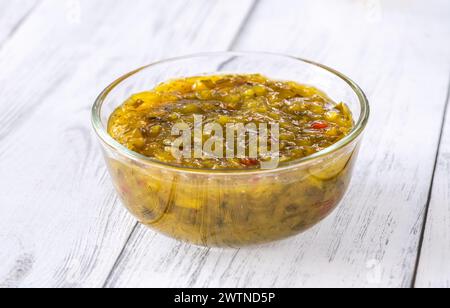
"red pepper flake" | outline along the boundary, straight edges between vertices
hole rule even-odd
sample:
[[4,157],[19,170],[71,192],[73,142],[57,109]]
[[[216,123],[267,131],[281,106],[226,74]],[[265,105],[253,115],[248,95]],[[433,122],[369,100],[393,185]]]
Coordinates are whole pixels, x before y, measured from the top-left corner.
[[323,217],[329,214],[333,209],[336,205],[336,200],[332,199],[327,201],[319,203],[315,205],[318,209],[319,207],[319,213],[320,217]]
[[327,122],[323,121],[316,121],[311,124],[311,127],[314,129],[325,129],[329,127],[329,124]]
[[245,159],[241,159],[241,163],[246,166],[249,167],[255,166],[259,165],[259,161],[257,159],[247,158],[243,158]]
[[146,182],[144,180],[140,179],[138,179],[137,182],[138,186],[142,188],[144,188],[146,186]]
[[125,185],[120,186],[120,191],[121,191],[123,196],[129,196],[131,194],[131,190],[128,186],[124,184]]
[[260,182],[262,178],[263,177],[257,176],[255,177],[252,178],[252,180],[251,178],[249,182],[253,184],[256,184]]

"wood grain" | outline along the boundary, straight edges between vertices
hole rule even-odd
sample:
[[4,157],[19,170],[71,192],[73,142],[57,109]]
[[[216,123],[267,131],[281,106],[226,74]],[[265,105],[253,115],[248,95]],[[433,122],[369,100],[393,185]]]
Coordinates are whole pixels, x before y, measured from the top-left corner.
[[26,20],[29,15],[36,7],[41,1],[35,0],[22,0],[20,1],[0,1],[0,47],[10,38],[20,29],[20,27]]
[[253,3],[249,0],[242,1],[172,0],[168,6],[166,1],[144,0],[125,1],[95,0],[70,1],[46,0],[29,16],[0,52],[0,124],[0,185],[3,189],[0,198],[0,287],[102,287],[136,223],[118,203],[90,125],[90,109],[97,94],[116,77],[132,69],[158,59],[200,51],[228,49]]
[[[450,182],[450,114],[441,133],[450,69],[450,3],[446,0],[418,1],[391,0],[285,1],[282,6],[277,1],[261,0],[252,12],[254,1],[192,0],[159,1],[91,0],[0,1],[0,187],[0,287],[190,287],[345,287],[407,287],[412,285],[417,263],[416,287],[450,287]],[[372,103],[373,113],[351,190],[335,214],[307,233],[283,242],[240,250],[206,249],[179,243],[137,225],[117,201],[89,123],[89,110],[94,98],[107,83],[130,69],[158,59],[205,50],[222,50],[231,47],[242,50],[262,50],[288,53],[312,59],[333,66],[351,76],[365,89]],[[420,244],[426,216],[427,222],[419,261]]]
[[313,59],[335,67],[353,77],[366,91],[372,103],[373,115],[366,136],[351,190],[336,213],[314,229],[294,239],[261,247],[237,250],[210,250],[178,243],[140,227],[132,236],[108,282],[108,287],[187,287],[408,287],[412,285],[440,131],[449,79],[450,25],[450,3],[444,0],[424,1],[361,1],[345,0],[329,2],[291,0],[278,6],[271,1],[261,1],[235,45],[236,49],[278,51]]
[[449,95],[446,117],[436,169],[426,226],[416,282],[416,287],[421,288],[450,288],[450,107],[450,97]]

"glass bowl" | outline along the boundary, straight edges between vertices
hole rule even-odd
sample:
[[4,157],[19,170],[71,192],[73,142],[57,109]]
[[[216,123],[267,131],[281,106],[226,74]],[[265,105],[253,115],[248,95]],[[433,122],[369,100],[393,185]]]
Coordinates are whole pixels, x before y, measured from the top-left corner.
[[[93,125],[101,143],[108,168],[118,193],[127,209],[143,224],[161,233],[176,239],[199,245],[212,247],[239,247],[284,239],[298,234],[315,225],[330,214],[341,201],[348,188],[357,156],[361,137],[369,118],[369,107],[367,99],[360,87],[339,72],[317,63],[284,55],[264,53],[223,52],[194,55],[157,62],[134,71],[120,78],[104,90],[95,102],[92,115]],[[191,169],[162,163],[129,150],[114,140],[107,132],[108,119],[114,110],[133,94],[149,90],[160,83],[174,78],[227,73],[237,74],[260,73],[272,79],[295,81],[317,87],[326,93],[337,102],[345,102],[352,111],[356,124],[350,134],[329,148],[308,157],[282,164],[275,170],[219,170]]]

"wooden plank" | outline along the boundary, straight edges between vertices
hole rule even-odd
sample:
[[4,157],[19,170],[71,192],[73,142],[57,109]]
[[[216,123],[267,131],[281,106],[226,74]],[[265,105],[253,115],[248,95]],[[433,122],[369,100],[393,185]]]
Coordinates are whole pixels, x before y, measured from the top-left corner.
[[421,288],[450,288],[450,107],[450,96],[447,107],[447,112],[435,174],[426,227],[417,276],[416,287]]
[[117,202],[90,124],[90,109],[96,96],[107,84],[125,72],[158,59],[207,50],[222,50],[229,47],[252,5],[252,0],[238,2],[198,0],[193,1],[177,0],[170,1],[144,0],[125,1],[95,0],[72,1],[46,0],[30,17],[0,53],[0,95],[1,99],[0,110],[0,188],[0,287],[98,287],[103,285],[135,225],[135,221]]
[[133,235],[108,283],[110,287],[168,286],[173,287],[355,287],[410,287],[412,282],[440,130],[448,82],[450,44],[447,39],[450,35],[449,2],[442,0],[428,2],[391,0],[387,1],[356,1],[348,0],[325,2],[309,0],[301,1],[292,0],[283,2],[261,1],[236,45],[238,49],[284,52],[316,60],[338,68],[358,81],[367,92],[372,103],[373,115],[365,139],[351,190],[335,214],[310,231],[298,237],[279,243],[241,250],[202,249],[174,242],[141,227]]
[[24,0],[20,1],[0,1],[0,48],[3,44],[3,42],[12,37],[36,6],[40,2],[37,0]]

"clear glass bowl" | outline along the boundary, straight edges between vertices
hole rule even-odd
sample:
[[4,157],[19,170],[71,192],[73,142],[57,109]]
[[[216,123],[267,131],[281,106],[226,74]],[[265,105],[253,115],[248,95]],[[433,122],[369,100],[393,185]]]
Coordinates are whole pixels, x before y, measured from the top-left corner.
[[[369,118],[369,107],[367,99],[362,90],[351,80],[333,69],[305,60],[279,54],[226,52],[201,54],[158,62],[131,72],[113,83],[99,96],[93,108],[93,125],[102,145],[107,165],[118,193],[127,209],[143,224],[170,237],[203,246],[238,247],[283,239],[297,234],[315,225],[333,211],[345,194],[349,185],[361,138]],[[260,73],[272,79],[289,80],[312,85],[322,90],[337,102],[345,102],[353,113],[357,125],[348,136],[329,148],[306,158],[283,164],[273,170],[206,170],[183,168],[162,163],[129,150],[111,138],[107,132],[108,119],[114,110],[133,94],[149,90],[161,82],[174,78],[225,73]]]

